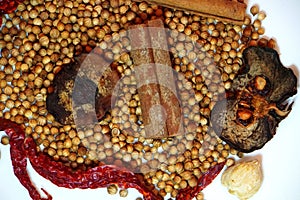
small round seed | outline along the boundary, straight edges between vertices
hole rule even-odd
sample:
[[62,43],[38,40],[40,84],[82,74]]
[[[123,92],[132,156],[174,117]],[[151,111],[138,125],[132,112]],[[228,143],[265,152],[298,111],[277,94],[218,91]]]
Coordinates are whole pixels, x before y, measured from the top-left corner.
[[107,188],[108,195],[109,194],[113,195],[116,194],[118,192],[118,188],[117,185],[113,184],[111,186],[110,184]]
[[8,145],[9,143],[9,137],[7,136],[3,136],[1,139],[1,143],[4,145]]
[[265,19],[266,17],[266,16],[265,12],[262,11],[258,13],[257,19],[261,21]]
[[250,10],[251,14],[254,16],[258,14],[259,13],[259,9],[257,5],[255,5],[251,7]]
[[128,190],[126,189],[121,189],[119,192],[120,197],[127,197],[128,193]]

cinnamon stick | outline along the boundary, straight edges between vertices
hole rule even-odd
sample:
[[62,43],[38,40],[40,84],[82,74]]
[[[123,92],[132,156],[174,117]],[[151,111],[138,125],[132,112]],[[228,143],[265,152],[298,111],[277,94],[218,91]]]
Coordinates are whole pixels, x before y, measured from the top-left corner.
[[167,130],[165,122],[165,114],[163,109],[161,109],[160,93],[157,79],[156,74],[156,70],[154,64],[154,60],[152,50],[150,49],[151,43],[148,32],[145,25],[135,25],[130,27],[129,36],[131,43],[132,48],[130,53],[132,58],[135,65],[135,76],[137,84],[138,89],[137,90],[140,97],[140,101],[142,113],[143,125],[144,123],[145,136],[148,138],[160,138],[168,136]]
[[178,97],[175,83],[175,79],[173,73],[171,59],[169,54],[169,50],[166,37],[167,39],[166,33],[164,27],[163,21],[159,19],[155,20],[151,20],[148,22],[151,45],[153,51],[153,55],[155,66],[157,79],[159,84],[160,97],[161,103],[167,114],[166,123],[168,134],[169,136],[173,136],[183,134],[183,130],[181,110],[177,95]]
[[138,92],[140,98],[143,121],[145,128],[146,137],[157,138],[168,137],[183,134],[183,127],[180,103],[177,97],[178,97],[173,72],[171,65],[171,60],[168,47],[166,34],[162,20],[161,19],[148,21],[148,27],[145,25],[136,25],[130,27],[129,35],[131,42],[131,54],[135,67],[135,77],[137,82]]
[[[245,3],[235,0],[146,0],[147,2],[152,3],[171,8],[173,8],[185,11],[203,16],[210,17],[224,21],[238,24],[242,24],[245,17],[246,9],[247,5]],[[136,0],[139,1],[141,0]]]

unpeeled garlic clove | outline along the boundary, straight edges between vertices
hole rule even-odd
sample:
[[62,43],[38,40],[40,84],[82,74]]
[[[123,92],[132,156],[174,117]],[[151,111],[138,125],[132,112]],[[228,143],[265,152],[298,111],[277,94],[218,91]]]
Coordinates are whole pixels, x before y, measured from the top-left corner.
[[262,183],[263,177],[260,162],[257,160],[253,160],[251,161],[243,162],[236,164],[233,166],[226,169],[222,175],[221,179],[221,183],[226,187],[227,187],[230,194],[236,195],[239,199],[244,200],[248,199],[254,195],[260,188]]

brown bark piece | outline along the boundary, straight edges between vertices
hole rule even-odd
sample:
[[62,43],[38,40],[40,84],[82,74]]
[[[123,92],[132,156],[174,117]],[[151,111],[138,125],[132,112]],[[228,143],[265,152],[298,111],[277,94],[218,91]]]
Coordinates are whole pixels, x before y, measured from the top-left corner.
[[135,65],[135,77],[137,82],[138,92],[140,99],[142,114],[143,121],[145,129],[145,133],[147,138],[158,138],[167,137],[168,135],[165,123],[165,115],[163,111],[160,106],[161,105],[159,88],[154,64],[153,54],[150,48],[151,44],[148,32],[145,25],[136,25],[130,27],[129,35],[132,49],[130,53]]
[[173,75],[173,71],[171,65],[171,61],[168,49],[167,39],[166,34],[162,20],[158,19],[156,20],[152,20],[148,22],[150,39],[151,41],[151,46],[153,51],[153,55],[155,66],[157,79],[159,84],[160,96],[160,100],[162,105],[166,112],[167,117],[166,122],[167,130],[169,136],[173,136],[183,134],[183,130],[181,110],[179,102],[177,97],[178,97],[175,83],[175,79]]
[[[179,9],[206,17],[210,17],[228,22],[239,24],[242,24],[245,16],[246,10],[247,5],[242,2],[231,0],[145,0],[150,3],[154,3],[159,5],[172,8]],[[141,0],[136,0],[139,1]]]

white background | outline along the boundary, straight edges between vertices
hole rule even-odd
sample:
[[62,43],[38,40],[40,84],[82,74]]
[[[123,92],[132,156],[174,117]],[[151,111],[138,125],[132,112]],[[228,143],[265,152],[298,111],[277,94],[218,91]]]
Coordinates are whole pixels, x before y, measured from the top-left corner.
[[[246,156],[251,156],[256,157],[262,161],[264,177],[263,185],[258,192],[251,200],[300,200],[300,103],[299,94],[295,99],[293,109],[288,118],[281,122],[276,135],[264,148]],[[300,28],[299,24],[300,14],[300,1],[294,0],[274,0],[270,1],[258,0],[251,0],[247,3],[249,8],[254,4],[258,4],[260,8],[267,13],[267,18],[262,22],[266,30],[265,35],[276,40],[279,46],[280,57],[283,64],[288,67],[292,68],[299,79],[300,63]],[[96,200],[103,199],[108,200],[112,199],[133,200],[141,195],[133,189],[129,189],[129,194],[127,198],[121,198],[118,194],[113,196],[107,194],[106,189],[86,190],[78,190],[80,189],[71,190],[57,187],[34,172],[29,165],[29,170],[33,181],[38,188],[44,187],[52,196],[54,200],[64,200],[69,199],[76,200],[83,199]],[[26,190],[24,189],[13,173],[9,152],[9,146],[0,145],[1,154],[0,165],[0,200],[31,200]],[[207,200],[237,200],[237,198],[229,194],[225,188],[220,183],[220,175],[203,191]],[[300,89],[298,83],[298,90]]]

